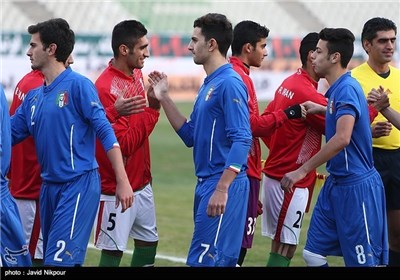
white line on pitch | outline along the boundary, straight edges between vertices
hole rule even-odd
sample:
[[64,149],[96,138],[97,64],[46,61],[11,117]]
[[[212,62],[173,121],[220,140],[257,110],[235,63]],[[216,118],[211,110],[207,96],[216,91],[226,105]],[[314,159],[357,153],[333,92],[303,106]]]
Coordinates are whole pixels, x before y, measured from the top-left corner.
[[[181,258],[169,256],[164,255],[156,254],[155,258],[158,259],[168,260],[169,261],[179,263],[186,263],[186,259],[185,258]],[[95,247],[93,243],[89,243],[88,246],[88,248],[99,250],[99,249]],[[133,254],[133,251],[131,250],[127,250],[123,252],[131,255]]]

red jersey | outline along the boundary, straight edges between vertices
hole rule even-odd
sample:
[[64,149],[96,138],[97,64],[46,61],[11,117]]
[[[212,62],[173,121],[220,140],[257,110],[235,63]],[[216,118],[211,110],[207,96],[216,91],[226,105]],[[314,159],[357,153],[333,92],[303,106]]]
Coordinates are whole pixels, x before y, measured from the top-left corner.
[[249,75],[250,71],[249,67],[244,64],[238,57],[230,57],[230,63],[232,64],[233,68],[241,77],[247,88],[248,94],[248,103],[250,118],[250,122],[252,133],[252,143],[248,157],[248,166],[247,175],[261,180],[261,172],[262,168],[261,163],[261,157],[262,155],[259,137],[270,135],[276,128],[281,126],[288,118],[282,109],[275,112],[269,112],[268,114],[264,114],[260,116],[257,98],[253,82]]
[[[127,116],[121,116],[117,118],[115,114],[109,115],[113,110],[114,104],[118,95],[122,94],[127,97],[139,94],[145,96],[143,77],[142,73],[140,69],[135,69],[132,75],[128,76],[114,67],[111,61],[108,66],[98,78],[95,84],[101,101],[106,110],[107,117],[111,122],[117,138],[120,145],[126,171],[133,191],[139,190],[151,181],[149,137],[155,126],[159,117],[159,111],[147,107],[144,112]],[[116,183],[115,174],[108,158],[99,140],[97,140],[96,151],[96,158],[99,164],[99,170],[101,178],[102,194],[115,195]]]
[[[9,185],[11,194],[16,198],[21,199],[35,200],[39,199],[40,192],[40,188],[42,181],[40,175],[40,168],[36,154],[33,138],[34,137],[30,136],[12,147],[12,154],[9,175],[10,181]],[[33,70],[24,76],[19,82],[15,88],[12,103],[10,107],[10,115],[13,115],[17,109],[22,103],[29,90],[33,89],[44,84],[44,76],[39,70]]]
[[[301,119],[293,119],[286,122],[272,134],[268,137],[262,139],[267,145],[269,149],[269,153],[262,171],[268,176],[277,180],[281,180],[284,174],[295,170],[317,153],[321,149],[322,136],[325,132],[325,116],[316,114],[308,114],[305,120]],[[299,68],[297,72],[285,79],[275,92],[274,98],[268,105],[264,113],[272,112],[281,109],[285,109],[291,106],[310,100],[316,103],[326,106],[327,102],[326,98],[321,94],[317,92],[318,83],[311,78],[305,70]],[[307,174],[305,178],[296,183],[296,187],[305,188],[313,188],[316,178],[316,172],[315,170]]]

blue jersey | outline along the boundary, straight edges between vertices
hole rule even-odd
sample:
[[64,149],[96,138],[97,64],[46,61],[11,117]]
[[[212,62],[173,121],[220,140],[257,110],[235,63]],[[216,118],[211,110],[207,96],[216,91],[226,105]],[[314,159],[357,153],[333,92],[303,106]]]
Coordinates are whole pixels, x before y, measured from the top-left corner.
[[17,206],[14,199],[11,195],[8,186],[8,180],[6,177],[9,169],[11,157],[11,134],[10,119],[8,105],[3,88],[0,86],[0,159],[1,177],[0,181],[1,185],[0,194],[1,199],[0,204],[0,266],[9,267],[31,266],[31,261],[29,253],[28,246],[25,242],[25,238],[18,210]]
[[331,175],[338,176],[365,174],[373,168],[372,142],[372,138],[370,126],[368,106],[360,84],[348,73],[340,77],[328,90],[325,95],[328,99],[326,115],[326,141],[328,142],[332,136],[336,134],[336,125],[339,118],[344,115],[351,115],[355,117],[355,122],[349,145],[347,146],[335,156],[327,162],[326,169]]
[[11,133],[10,118],[8,109],[8,105],[3,88],[0,86],[0,95],[1,100],[0,109],[0,118],[1,123],[0,136],[1,140],[0,147],[0,157],[1,161],[0,163],[1,173],[1,177],[0,181],[1,185],[0,193],[0,197],[2,197],[6,194],[9,194],[8,181],[6,177],[8,173],[10,165],[11,155]]
[[325,95],[328,99],[326,118],[326,141],[329,141],[336,132],[337,120],[344,115],[352,115],[355,120],[350,143],[334,157],[327,162],[327,170],[330,174],[319,194],[309,226],[305,250],[324,256],[344,256],[345,266],[369,266],[386,265],[388,250],[386,211],[384,188],[379,174],[374,167],[372,153],[372,140],[367,103],[360,84],[347,72],[339,78],[329,89]]
[[190,119],[181,128],[177,133],[188,147],[193,147],[193,153],[196,177],[204,178],[221,173],[227,168],[231,168],[238,172],[246,170],[247,166],[247,158],[252,139],[249,121],[249,112],[247,102],[247,91],[245,86],[239,75],[234,71],[231,64],[225,64],[206,77],[204,83],[198,93]]
[[29,92],[26,98],[11,119],[12,127],[12,145],[16,144],[30,135],[34,137],[36,151],[41,168],[41,176],[44,181],[55,183],[64,183],[98,167],[95,157],[95,144],[96,134],[102,143],[106,151],[118,144],[112,128],[105,115],[104,109],[99,100],[95,86],[89,79],[73,71],[69,66],[48,86],[44,85]]

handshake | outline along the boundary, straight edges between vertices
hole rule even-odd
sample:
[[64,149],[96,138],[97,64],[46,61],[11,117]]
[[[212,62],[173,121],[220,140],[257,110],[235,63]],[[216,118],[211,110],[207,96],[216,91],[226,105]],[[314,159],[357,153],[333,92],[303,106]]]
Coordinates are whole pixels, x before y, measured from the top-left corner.
[[378,89],[374,89],[374,88],[370,91],[367,97],[367,102],[379,112],[389,107],[390,105],[388,93],[390,93],[390,91],[385,91],[383,87],[381,85]]

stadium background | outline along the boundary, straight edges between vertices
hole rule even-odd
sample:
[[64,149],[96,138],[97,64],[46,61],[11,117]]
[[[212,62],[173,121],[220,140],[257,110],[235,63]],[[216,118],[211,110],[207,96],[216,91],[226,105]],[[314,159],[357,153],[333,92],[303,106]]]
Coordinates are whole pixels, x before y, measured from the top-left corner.
[[[204,77],[204,72],[201,66],[196,66],[187,50],[194,19],[208,12],[218,12],[226,14],[233,24],[245,19],[255,20],[271,29],[267,44],[269,54],[260,69],[253,69],[252,75],[260,101],[260,110],[264,109],[279,83],[295,69],[300,66],[297,50],[302,37],[309,32],[318,31],[325,27],[345,27],[350,29],[357,37],[355,52],[350,68],[365,60],[366,56],[360,44],[359,39],[363,23],[371,17],[380,16],[392,19],[399,27],[400,13],[400,0],[392,1],[318,1],[195,1],[132,1],[116,0],[112,1],[40,0],[0,0],[0,29],[1,33],[0,50],[0,81],[5,87],[9,100],[11,100],[14,87],[21,77],[30,70],[30,63],[26,54],[30,38],[26,31],[28,25],[54,17],[64,17],[78,36],[73,54],[75,61],[73,69],[95,80],[112,56],[110,38],[113,26],[121,20],[136,19],[144,23],[149,31],[151,57],[145,61],[144,74],[156,69],[166,72],[170,79],[170,86],[175,98],[183,101],[178,105],[186,116],[191,110],[191,103]],[[151,137],[153,181],[156,203],[160,242],[155,266],[183,266],[192,233],[192,205],[194,178],[191,150],[185,149],[162,112],[160,120]],[[268,238],[261,237],[258,227],[254,244],[245,261],[244,266],[264,266],[270,243]],[[299,247],[292,262],[292,266],[304,266],[301,253],[306,236],[310,215],[306,215],[303,224],[304,228]],[[89,249],[85,266],[96,266],[100,258],[97,250]],[[394,64],[400,65],[400,45],[398,43]],[[124,257],[122,266],[129,266],[130,258],[129,251]],[[343,266],[342,260],[333,259],[330,263],[334,266]],[[265,158],[268,152],[264,146],[263,157]],[[326,86],[322,80],[321,91]],[[323,165],[318,172],[324,173]]]

